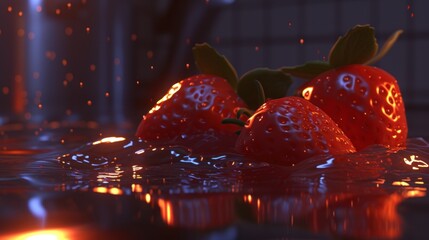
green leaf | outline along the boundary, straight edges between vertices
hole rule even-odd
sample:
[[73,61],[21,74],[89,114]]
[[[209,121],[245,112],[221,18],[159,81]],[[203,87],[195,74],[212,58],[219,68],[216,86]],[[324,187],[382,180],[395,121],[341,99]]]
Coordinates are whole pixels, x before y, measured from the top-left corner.
[[200,72],[204,74],[208,74],[215,75],[219,77],[225,78],[234,89],[236,89],[238,78],[237,73],[235,69],[232,65],[226,58],[226,57],[220,54],[212,47],[206,43],[202,43],[200,44],[196,44],[193,48],[193,55],[197,66]]
[[311,61],[313,62],[308,62],[302,65],[295,66],[289,67],[284,67],[280,68],[281,71],[285,73],[289,74],[292,76],[304,79],[309,80],[315,77],[320,74],[329,70],[333,68],[332,67],[329,63],[320,61]]
[[[261,97],[265,95],[265,98],[270,99],[280,98],[285,96],[292,82],[292,81],[289,75],[279,70],[275,70],[264,68],[257,68],[250,71],[243,75],[239,81],[238,85],[237,90],[238,95],[246,102],[250,109],[254,110],[258,108],[261,104]],[[263,95],[260,92],[262,87]]]
[[397,30],[389,37],[383,45],[379,52],[378,52],[376,56],[375,56],[367,62],[366,63],[366,64],[371,65],[380,60],[386,55],[397,40],[399,37],[403,32],[403,30]]
[[334,67],[338,67],[351,64],[364,64],[374,57],[378,49],[378,45],[375,36],[375,32],[374,28],[367,25],[357,25],[348,31],[345,36],[341,36],[336,42],[330,52],[329,59],[329,63]]

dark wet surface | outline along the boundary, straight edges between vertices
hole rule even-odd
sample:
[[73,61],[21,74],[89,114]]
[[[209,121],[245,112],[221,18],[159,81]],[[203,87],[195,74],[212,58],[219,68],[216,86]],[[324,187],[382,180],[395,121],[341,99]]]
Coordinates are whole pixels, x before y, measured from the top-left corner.
[[[429,144],[421,138],[409,138],[407,149],[392,152],[377,146],[371,147],[359,153],[339,156],[320,156],[305,160],[293,167],[276,166],[250,160],[228,150],[219,153],[215,145],[217,139],[206,140],[212,145],[199,145],[199,149],[183,145],[179,142],[153,144],[132,137],[132,132],[102,129],[96,125],[65,126],[61,124],[51,124],[42,128],[11,126],[0,131],[0,239],[25,234],[37,234],[33,231],[45,230],[74,239],[92,239],[96,238],[115,239],[253,239],[374,238],[381,239],[421,237],[425,236],[425,222],[429,214],[429,200],[426,193],[429,180]],[[201,146],[213,146],[207,151],[201,150]]]

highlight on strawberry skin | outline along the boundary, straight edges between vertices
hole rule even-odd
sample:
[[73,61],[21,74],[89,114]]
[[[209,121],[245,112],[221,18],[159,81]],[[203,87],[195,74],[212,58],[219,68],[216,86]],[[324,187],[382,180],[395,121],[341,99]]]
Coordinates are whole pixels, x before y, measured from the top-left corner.
[[182,80],[172,86],[167,92],[143,118],[140,123],[135,136],[148,140],[171,140],[186,136],[214,131],[218,133],[234,135],[240,127],[233,125],[226,125],[221,123],[223,118],[234,118],[239,108],[245,108],[246,104],[240,99],[231,86],[224,78],[211,75],[199,74]]

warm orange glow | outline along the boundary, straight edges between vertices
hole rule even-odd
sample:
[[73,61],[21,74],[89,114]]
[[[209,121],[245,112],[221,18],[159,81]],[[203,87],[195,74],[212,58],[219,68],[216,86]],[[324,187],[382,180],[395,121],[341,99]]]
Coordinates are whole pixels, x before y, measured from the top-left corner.
[[135,193],[140,193],[144,190],[143,189],[142,185],[138,184],[132,184],[131,187],[131,191]]
[[93,187],[93,192],[99,193],[103,193],[104,194],[108,192],[108,189],[105,187],[95,187],[94,189]]
[[310,100],[313,90],[313,87],[311,86],[306,88],[302,91],[302,95],[304,99],[309,100]]
[[252,195],[250,194],[246,195],[244,197],[245,202],[252,203]]
[[397,105],[395,101],[395,97],[393,93],[395,91],[395,87],[391,84],[385,83],[382,87],[378,86],[376,89],[377,94],[383,93],[386,92],[386,96],[385,98],[387,103],[389,107],[382,106],[381,109],[384,115],[390,119],[394,122],[398,121],[399,117],[399,115],[394,114],[397,107]]
[[145,200],[147,204],[148,202],[148,205],[151,201],[151,195],[148,193],[145,194]]
[[112,136],[114,137],[107,137],[97,141],[93,142],[92,145],[97,145],[103,143],[113,143],[123,141],[126,139],[123,137],[116,137]]
[[159,199],[158,201],[158,205],[161,211],[161,216],[164,222],[168,224],[169,225],[173,225],[173,218],[172,205],[170,201],[162,200],[164,199]]
[[174,84],[170,89],[167,94],[162,97],[157,103],[149,112],[150,113],[154,112],[158,110],[159,110],[161,104],[171,98],[176,92],[180,90],[181,86],[181,82]]
[[0,154],[3,155],[32,155],[43,152],[43,150],[39,150],[21,149],[2,149],[4,150],[0,150]]
[[422,197],[426,196],[426,188],[416,188],[405,192],[404,195],[405,197],[409,198],[418,197]]
[[119,188],[113,187],[109,189],[109,194],[114,195],[122,195],[123,193],[123,191]]
[[115,187],[108,188],[106,187],[94,187],[93,190],[93,192],[105,194],[118,195],[122,195],[123,193],[122,189]]
[[14,240],[67,240],[71,239],[69,235],[68,231],[62,230],[43,230],[39,231],[35,231],[8,237],[7,239]]
[[421,168],[428,168],[429,165],[425,161],[417,159],[419,157],[416,155],[410,155],[409,159],[405,158],[403,159],[405,164],[412,166],[412,169],[415,170],[419,170]]
[[394,181],[392,184],[392,186],[410,186],[409,183],[408,183],[404,181]]

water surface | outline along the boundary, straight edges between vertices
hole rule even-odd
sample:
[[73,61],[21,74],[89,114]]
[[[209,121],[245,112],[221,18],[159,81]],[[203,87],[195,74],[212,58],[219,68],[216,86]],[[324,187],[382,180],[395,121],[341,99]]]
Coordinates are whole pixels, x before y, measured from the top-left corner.
[[102,237],[108,239],[151,239],[155,238],[194,239],[242,239],[375,238],[390,239],[420,237],[425,235],[423,224],[429,215],[429,200],[426,195],[429,178],[429,144],[422,138],[409,138],[406,149],[391,151],[379,146],[372,146],[359,153],[336,156],[324,155],[307,159],[292,167],[279,166],[250,160],[225,147],[218,147],[224,143],[212,136],[194,140],[191,146],[178,141],[167,143],[150,143],[133,137],[131,131],[121,131],[88,124],[73,126],[61,124],[48,124],[42,128],[14,125],[2,129],[0,139],[0,236],[6,239],[16,236],[40,234],[40,230],[48,231],[74,239],[92,239]]

